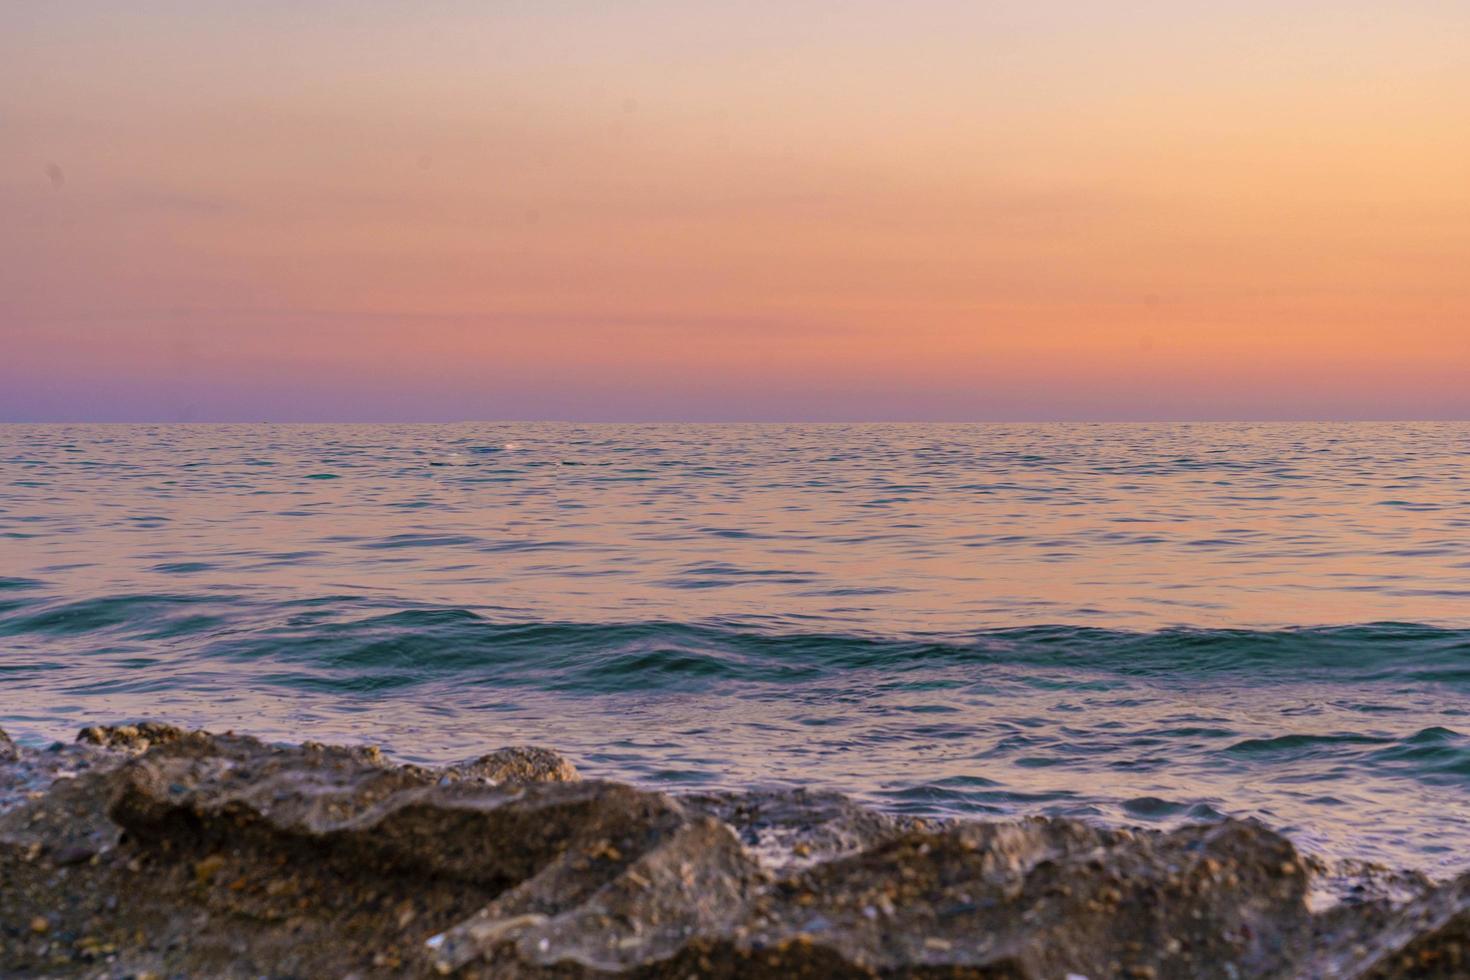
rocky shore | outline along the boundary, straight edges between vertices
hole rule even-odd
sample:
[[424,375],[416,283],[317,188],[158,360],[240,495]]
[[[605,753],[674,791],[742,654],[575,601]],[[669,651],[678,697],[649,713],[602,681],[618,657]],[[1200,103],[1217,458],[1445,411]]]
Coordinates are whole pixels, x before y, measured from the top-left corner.
[[1373,867],[1327,868],[1263,825],[1234,821],[1162,831],[1110,829],[1064,819],[935,823],[872,812],[838,795],[797,791],[678,797],[579,777],[570,762],[546,749],[508,748],[445,769],[393,764],[373,749],[279,744],[152,724],[84,729],[76,743],[31,751],[0,734],[0,976],[165,977],[722,977],[1249,978],[1470,977],[1470,874],[1445,884]]

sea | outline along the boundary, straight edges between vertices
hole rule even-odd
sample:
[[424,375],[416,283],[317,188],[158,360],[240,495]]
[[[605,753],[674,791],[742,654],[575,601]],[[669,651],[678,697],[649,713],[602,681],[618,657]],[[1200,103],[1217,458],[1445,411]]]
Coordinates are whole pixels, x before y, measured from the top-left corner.
[[1324,859],[1360,859],[1442,875],[1470,868],[1470,425],[1449,423],[1223,424],[662,424],[467,423],[410,425],[0,425],[0,726],[33,747],[73,738],[81,725],[151,718],[279,740],[377,744],[396,759],[438,764],[510,744],[542,744],[565,752],[584,773],[679,792],[791,786],[838,790],[886,810],[945,817],[1073,816],[1115,825],[1164,826],[1228,816],[1260,818]]

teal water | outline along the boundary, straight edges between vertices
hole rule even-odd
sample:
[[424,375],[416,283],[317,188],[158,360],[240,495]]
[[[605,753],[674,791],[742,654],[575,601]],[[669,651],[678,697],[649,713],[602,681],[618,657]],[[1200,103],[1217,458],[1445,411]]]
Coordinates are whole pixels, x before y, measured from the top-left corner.
[[0,426],[0,725],[33,745],[71,736],[82,723],[150,717],[289,740],[372,741],[405,760],[442,761],[516,741],[562,748],[587,772],[680,789],[791,783],[834,787],[894,809],[937,814],[1065,813],[1114,822],[1164,824],[1225,814],[1260,816],[1317,852],[1443,871],[1470,867],[1470,424],[662,426],[468,424],[408,426]]

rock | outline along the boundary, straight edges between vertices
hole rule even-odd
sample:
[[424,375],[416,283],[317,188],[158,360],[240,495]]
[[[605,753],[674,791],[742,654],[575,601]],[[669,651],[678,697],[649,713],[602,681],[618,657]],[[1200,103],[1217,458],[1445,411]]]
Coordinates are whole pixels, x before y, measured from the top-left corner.
[[707,813],[729,824],[764,866],[775,870],[803,866],[862,850],[924,822],[873,811],[836,792],[796,789],[758,790],[742,793],[699,793],[681,799],[692,810]]
[[555,751],[533,746],[515,746],[502,748],[486,755],[441,770],[441,778],[447,781],[477,780],[492,783],[540,782],[573,782],[581,777],[572,763]]
[[451,973],[480,958],[507,971],[522,963],[550,969],[568,963],[596,972],[617,974],[671,959],[692,942],[718,942],[739,924],[758,884],[757,866],[744,852],[729,827],[707,816],[681,824],[631,862],[610,855],[607,849],[569,849],[537,875],[496,899],[476,916],[426,942],[439,973]]
[[76,739],[79,743],[100,746],[136,754],[143,752],[152,746],[170,743],[182,738],[186,733],[183,729],[160,722],[145,721],[134,725],[106,726],[93,726],[82,729]]
[[18,759],[20,754],[18,748],[8,734],[0,727],[0,762],[14,761]]
[[1281,863],[1295,853],[1290,843],[1262,826],[1235,822],[1162,834],[1132,834],[1059,819],[990,824],[959,824],[934,831],[913,831],[858,854],[812,867],[775,884],[768,926],[757,934],[769,945],[793,940],[803,921],[818,916],[827,924],[815,941],[846,962],[883,971],[901,971],[915,964],[965,968],[1001,975],[1052,977],[1070,972],[1093,976],[1116,976],[1123,967],[1173,976],[1222,976],[1225,963],[1247,976],[1278,976],[1303,947],[1310,931],[1303,877],[1281,875]]
[[[414,976],[517,977],[893,977],[1386,978],[1470,976],[1470,876],[1442,885],[1376,868],[1329,872],[1264,825],[1230,820],[1169,831],[1110,829],[1058,818],[985,823],[925,821],[877,813],[836,794],[791,790],[670,796],[602,780],[578,780],[572,764],[550,750],[513,747],[447,769],[394,765],[373,748],[272,744],[151,724],[85,730],[79,742],[1,762],[0,801],[0,923],[18,923],[0,944],[0,975]],[[1331,909],[1313,915],[1306,896],[1328,883],[1339,899]]]
[[0,808],[0,844],[45,857],[51,862],[62,866],[79,864],[113,848],[118,840],[119,828],[106,814],[106,801],[112,790],[111,773],[95,771],[79,771],[47,765],[56,761],[56,753],[37,753],[17,767],[22,786],[48,785],[46,792],[34,791],[18,795],[22,797],[11,806]]
[[1404,978],[1462,978],[1470,975],[1470,873],[1395,908],[1361,908],[1362,928],[1344,930],[1332,946],[1318,954],[1306,968],[1312,975],[1350,980],[1398,980]]
[[310,745],[298,747],[269,746],[244,736],[209,736],[196,733],[136,757],[118,770],[110,817],[141,840],[169,839],[217,849],[244,839],[254,846],[294,851],[307,841],[319,860],[337,862],[355,874],[390,870],[505,886],[523,881],[582,836],[622,841],[627,848],[680,822],[683,812],[668,798],[609,783],[527,783],[505,788],[469,782],[439,784],[430,770],[385,765],[357,750]]

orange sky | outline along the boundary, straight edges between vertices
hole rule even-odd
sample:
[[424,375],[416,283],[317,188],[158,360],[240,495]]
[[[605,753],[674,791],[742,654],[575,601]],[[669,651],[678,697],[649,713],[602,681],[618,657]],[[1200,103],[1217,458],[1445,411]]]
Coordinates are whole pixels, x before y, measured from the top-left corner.
[[1460,2],[1338,2],[802,3],[344,2],[6,4],[0,18],[0,419],[327,419],[548,418],[619,419],[1470,418],[1470,7]]

